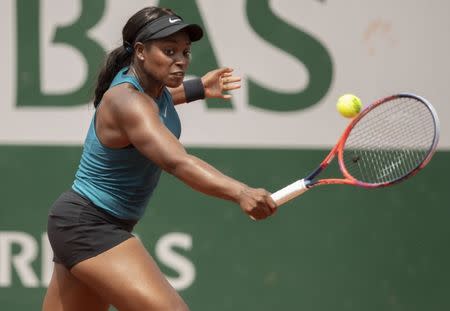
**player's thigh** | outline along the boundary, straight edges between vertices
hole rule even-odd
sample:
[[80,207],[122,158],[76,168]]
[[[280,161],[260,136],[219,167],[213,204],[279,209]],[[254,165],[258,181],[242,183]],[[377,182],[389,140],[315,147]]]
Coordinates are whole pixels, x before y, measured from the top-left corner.
[[149,310],[156,311],[160,310],[181,311],[186,311],[188,308],[182,299],[168,282],[161,272],[152,258],[138,239],[131,238],[97,256],[81,262],[76,265],[71,269],[71,273],[84,282],[96,290],[105,300],[109,302],[121,311],[144,311]]
[[81,310],[88,311],[104,311],[108,310],[109,305],[96,293],[79,280],[74,277],[62,264],[55,264],[53,274],[44,299],[42,310],[45,311],[77,311]]

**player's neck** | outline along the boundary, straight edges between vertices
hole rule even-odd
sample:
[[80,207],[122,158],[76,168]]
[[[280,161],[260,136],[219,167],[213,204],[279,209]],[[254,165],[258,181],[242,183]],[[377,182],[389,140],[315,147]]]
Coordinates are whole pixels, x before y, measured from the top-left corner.
[[137,80],[140,85],[143,89],[145,93],[154,99],[155,99],[161,96],[163,89],[164,85],[159,81],[155,79],[151,76],[145,73],[143,70],[136,66],[130,65],[130,68],[128,74],[134,76]]

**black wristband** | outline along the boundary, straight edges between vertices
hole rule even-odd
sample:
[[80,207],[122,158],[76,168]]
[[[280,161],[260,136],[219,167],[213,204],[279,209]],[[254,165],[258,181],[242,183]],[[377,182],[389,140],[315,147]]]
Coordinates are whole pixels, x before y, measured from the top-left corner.
[[188,103],[199,99],[204,99],[205,97],[205,92],[203,84],[200,78],[195,78],[197,79],[191,79],[183,82],[184,89],[185,93],[186,102]]

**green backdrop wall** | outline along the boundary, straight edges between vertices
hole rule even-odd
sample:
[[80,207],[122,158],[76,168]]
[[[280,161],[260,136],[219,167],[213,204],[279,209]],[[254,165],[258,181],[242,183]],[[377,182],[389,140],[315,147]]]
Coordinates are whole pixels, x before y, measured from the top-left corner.
[[[450,201],[445,180],[450,161],[450,152],[438,152],[428,167],[414,178],[391,188],[375,190],[367,190],[343,186],[332,186],[314,189],[298,199],[280,208],[276,216],[266,221],[257,223],[250,220],[233,204],[204,196],[193,191],[171,176],[165,175],[146,215],[135,230],[152,255],[158,238],[170,232],[180,232],[192,237],[191,249],[174,249],[195,266],[195,279],[191,285],[180,292],[194,310],[336,310],[437,310],[450,309],[448,295],[450,268],[450,252],[448,248],[450,241]],[[42,282],[41,234],[45,231],[46,215],[49,206],[55,198],[71,184],[81,150],[77,147],[2,146],[0,150],[0,169],[3,178],[0,214],[0,237],[9,231],[22,232],[31,235],[38,245],[38,255],[32,262],[32,270]],[[326,150],[190,149],[192,153],[208,161],[223,171],[252,185],[265,187],[273,190],[306,173],[325,156]],[[46,286],[41,284],[34,288],[26,288],[13,267],[10,287],[0,288],[0,299],[4,310],[37,310]],[[169,276],[176,277],[178,273],[159,260],[162,270]],[[12,257],[23,252],[19,243],[11,245]]]

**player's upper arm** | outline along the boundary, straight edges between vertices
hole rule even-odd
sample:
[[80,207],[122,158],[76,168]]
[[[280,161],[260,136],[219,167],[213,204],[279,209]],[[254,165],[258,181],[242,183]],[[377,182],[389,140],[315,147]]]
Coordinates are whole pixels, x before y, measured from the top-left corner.
[[179,162],[186,158],[187,154],[184,148],[178,140],[162,122],[159,117],[158,107],[152,99],[144,93],[132,92],[127,98],[126,103],[118,103],[114,104],[114,117],[120,129],[134,147],[138,149],[141,153],[163,169],[170,172],[174,169]]

